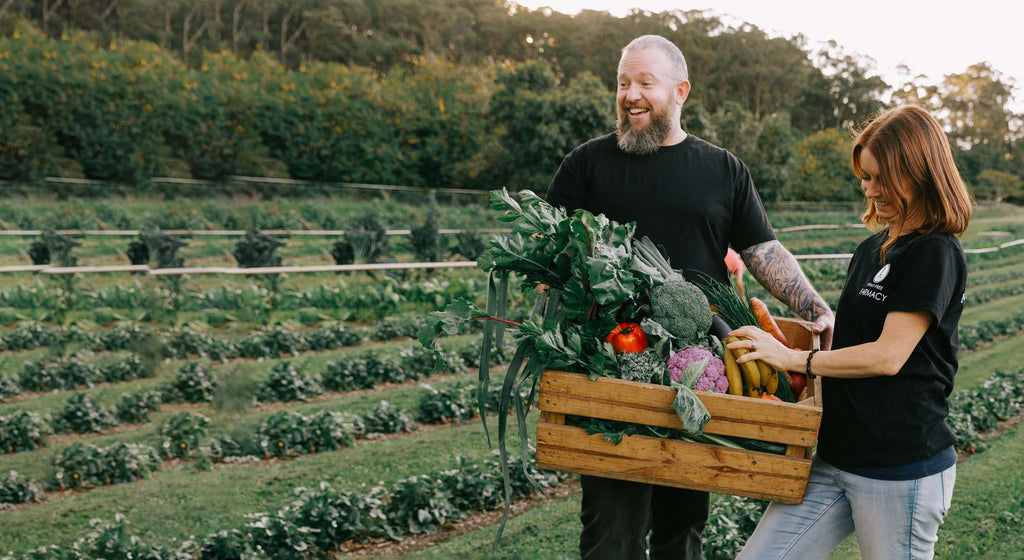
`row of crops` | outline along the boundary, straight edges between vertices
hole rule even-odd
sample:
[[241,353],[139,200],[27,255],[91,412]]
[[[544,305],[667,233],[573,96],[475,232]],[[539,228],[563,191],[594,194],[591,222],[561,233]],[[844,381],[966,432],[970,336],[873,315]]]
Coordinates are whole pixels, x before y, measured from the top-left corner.
[[[497,421],[491,406],[478,411],[474,396],[480,337],[474,333],[441,340],[450,357],[448,371],[435,372],[430,357],[412,340],[426,313],[462,296],[481,301],[485,279],[475,270],[448,270],[412,275],[324,274],[289,278],[274,290],[255,279],[186,279],[171,310],[165,284],[124,274],[77,277],[72,298],[58,282],[26,273],[0,275],[0,504],[0,552],[18,558],[146,557],[151,558],[313,558],[340,550],[394,556],[399,538],[409,550],[416,535],[451,532],[482,511],[502,509],[501,470],[483,432]],[[1019,430],[1003,431],[1024,405],[1024,342],[1023,284],[1024,246],[970,256],[968,306],[961,323],[962,362],[951,418],[963,460],[951,517],[940,533],[939,550],[949,557],[977,557],[1024,545],[1018,538],[982,540],[957,527],[1021,523],[1024,505],[998,497],[970,475],[975,467],[1012,469],[1024,456]],[[497,552],[489,552],[495,525],[434,541],[409,557],[576,557],[578,496],[571,479],[512,464],[514,494],[526,512],[512,521]],[[704,539],[708,558],[732,558],[761,514],[763,502],[718,495]],[[1003,208],[982,212],[964,246],[991,246],[1018,236],[1024,215]],[[864,237],[864,230],[837,229],[794,232],[780,235],[797,252],[821,252]],[[812,281],[833,304],[845,276],[845,262],[825,260],[801,263]],[[849,223],[856,215],[791,215],[789,223]],[[88,238],[78,249],[101,255],[120,240]],[[233,240],[215,240],[225,262]],[[512,302],[513,310],[529,306],[529,293]],[[832,557],[856,557],[848,545]],[[508,360],[511,340],[496,353]],[[754,282],[746,283],[752,294],[763,296]],[[985,508],[966,507],[984,499]],[[538,502],[540,488],[550,496]]]

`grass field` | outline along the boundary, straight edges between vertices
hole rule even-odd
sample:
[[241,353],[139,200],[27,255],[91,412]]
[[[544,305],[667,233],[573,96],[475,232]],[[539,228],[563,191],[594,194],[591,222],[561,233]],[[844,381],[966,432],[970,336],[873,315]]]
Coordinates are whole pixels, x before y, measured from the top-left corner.
[[[369,413],[383,400],[412,415],[428,389],[415,380],[380,385],[372,389],[326,393],[307,400],[254,405],[251,397],[277,364],[289,362],[305,375],[320,376],[330,362],[357,355],[396,355],[416,342],[402,338],[365,342],[356,347],[304,352],[296,356],[250,359],[233,358],[222,364],[201,358],[163,360],[151,378],[65,391],[30,393],[0,399],[0,417],[24,410],[44,415],[59,413],[73,394],[87,395],[101,406],[114,407],[124,393],[162,387],[174,379],[185,363],[198,362],[222,383],[212,402],[197,404],[164,404],[146,423],[120,425],[97,434],[50,435],[44,448],[0,455],[0,474],[14,470],[45,488],[48,499],[0,511],[0,550],[19,554],[46,544],[68,546],[89,531],[89,520],[128,516],[130,532],[151,544],[174,544],[218,530],[243,528],[253,513],[273,512],[293,499],[293,489],[328,482],[334,489],[358,491],[452,468],[460,456],[476,461],[492,456],[479,420],[437,425],[424,423],[417,430],[357,441],[352,447],[290,458],[214,464],[205,470],[196,459],[167,461],[147,479],[78,491],[56,492],[53,461],[60,451],[78,442],[107,446],[121,441],[160,447],[160,427],[180,411],[200,412],[212,420],[204,438],[252,435],[260,424],[279,411]],[[298,333],[339,320],[347,327],[373,329],[385,320],[422,316],[445,302],[444,295],[415,299],[413,294],[423,282],[481,282],[482,272],[470,269],[434,271],[407,276],[310,274],[287,276],[282,292],[285,296],[321,286],[336,287],[355,298],[390,286],[400,294],[389,303],[365,299],[364,309],[267,308],[265,295],[229,304],[206,296],[223,286],[258,292],[257,280],[235,277],[197,276],[186,280],[186,296],[196,303],[195,309],[144,317],[132,296],[124,296],[122,307],[97,307],[97,293],[115,286],[145,294],[158,292],[162,285],[154,279],[111,274],[78,278],[79,304],[62,313],[53,313],[53,299],[26,300],[25,308],[0,303],[0,335],[30,324],[105,332],[115,325],[140,324],[150,329],[189,328],[216,337],[235,340],[262,326],[275,325]],[[226,200],[180,201],[170,208],[154,200],[130,200],[113,209],[97,201],[31,199],[0,211],[0,228],[59,227],[143,227],[157,216],[164,224],[197,227],[236,227],[247,219],[273,225],[338,228],[367,205],[336,199],[275,202],[273,209],[250,201]],[[1024,558],[1024,470],[1024,428],[1016,427],[992,441],[989,449],[960,462],[954,506],[939,534],[938,558]],[[571,491],[568,496],[536,503],[511,519],[498,550],[490,550],[496,527],[489,517],[457,536],[435,538],[427,548],[403,553],[403,558],[577,558],[579,494]],[[1024,306],[1023,278],[1024,252],[1019,246],[985,256],[969,256],[970,292],[986,293],[986,300],[966,308],[961,325],[1001,320]],[[977,389],[996,371],[1024,367],[1024,336],[1006,336],[961,355],[956,392]],[[1003,206],[981,209],[963,245],[985,247],[1024,237],[1024,209]],[[841,228],[782,233],[779,238],[796,253],[811,253],[855,243],[869,234],[863,229]],[[189,266],[233,266],[231,239],[195,237],[183,253]],[[124,264],[128,238],[95,237],[86,238],[76,250],[80,264]],[[330,264],[330,239],[295,237],[283,249],[284,264]],[[845,261],[802,261],[805,270],[827,299],[835,300],[845,275]],[[856,223],[857,211],[843,212],[781,212],[771,216],[776,226]],[[28,363],[81,347],[0,351],[0,374],[14,379]],[[441,227],[495,227],[496,221],[477,208],[441,207]],[[390,202],[376,204],[391,227],[415,225],[423,216],[423,207]],[[0,274],[0,291],[32,286],[45,295],[58,289],[55,279],[22,274]],[[29,239],[0,237],[0,266],[26,264]],[[475,383],[476,373],[472,371],[421,380],[439,390]],[[833,559],[859,558],[852,539],[831,554]],[[411,260],[405,240],[396,235],[392,242],[396,260]],[[86,360],[113,361],[128,351],[84,353]],[[446,347],[462,347],[476,340],[478,334],[444,339]],[[385,547],[380,557],[394,557],[393,550]]]

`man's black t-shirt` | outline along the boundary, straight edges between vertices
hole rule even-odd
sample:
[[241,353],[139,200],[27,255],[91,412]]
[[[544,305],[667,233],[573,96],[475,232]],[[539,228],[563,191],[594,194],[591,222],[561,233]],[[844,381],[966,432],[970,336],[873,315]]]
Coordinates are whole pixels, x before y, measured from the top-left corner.
[[887,313],[927,311],[935,319],[897,375],[855,379],[823,378],[823,414],[817,449],[823,460],[837,467],[892,467],[920,461],[933,456],[954,443],[955,437],[945,422],[948,412],[947,398],[951,393],[958,364],[958,322],[962,313],[967,273],[963,251],[955,236],[942,233],[912,234],[900,237],[886,254],[886,263],[880,263],[879,250],[888,232],[883,231],[860,243],[851,261],[847,279],[839,300],[834,333],[833,349],[838,349],[876,341],[880,335]]
[[628,154],[619,149],[614,133],[584,143],[566,156],[553,179],[546,200],[556,206],[563,206],[570,212],[582,208],[596,214],[602,214],[620,223],[637,222],[636,238],[646,236],[666,249],[672,267],[684,271],[699,270],[724,283],[728,282],[728,272],[723,260],[730,243],[738,251],[762,242],[774,240],[775,236],[746,166],[729,152],[691,135],[679,144],[661,147],[653,154],[640,156]]

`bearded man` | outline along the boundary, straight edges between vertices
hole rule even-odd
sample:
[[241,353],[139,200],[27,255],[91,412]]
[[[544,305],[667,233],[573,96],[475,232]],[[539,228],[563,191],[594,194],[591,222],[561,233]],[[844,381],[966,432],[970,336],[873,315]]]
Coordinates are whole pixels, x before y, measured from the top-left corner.
[[[620,222],[637,222],[636,237],[646,236],[666,249],[671,264],[692,280],[695,270],[728,284],[728,273],[724,258],[730,245],[738,251],[751,275],[804,319],[812,322],[826,349],[830,343],[834,314],[806,279],[793,256],[777,241],[746,165],[730,153],[682,130],[680,114],[690,90],[686,61],[679,49],[664,37],[649,35],[632,40],[623,50],[618,67],[617,131],[582,144],[565,157],[548,189],[547,201],[570,211],[584,209]],[[620,560],[647,558],[648,537],[651,559],[703,559],[700,535],[708,517],[709,495],[701,492],[582,475],[582,498],[580,550],[582,558]]]

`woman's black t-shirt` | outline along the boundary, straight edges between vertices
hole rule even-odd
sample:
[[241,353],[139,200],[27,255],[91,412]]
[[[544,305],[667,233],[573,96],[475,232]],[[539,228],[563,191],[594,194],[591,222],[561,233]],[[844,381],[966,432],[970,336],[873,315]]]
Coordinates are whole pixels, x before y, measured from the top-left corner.
[[654,243],[664,246],[673,268],[681,270],[689,277],[690,271],[701,271],[724,283],[728,283],[728,273],[723,259],[730,244],[738,251],[776,238],[746,166],[731,153],[692,135],[675,145],[661,147],[651,155],[632,155],[619,150],[613,133],[589,141],[576,148],[565,157],[548,190],[547,201],[570,212],[582,208],[621,223],[636,222],[636,237],[648,236]]
[[902,235],[887,252],[885,264],[880,261],[879,250],[889,232],[883,231],[868,238],[857,249],[851,261],[847,279],[838,303],[833,348],[837,349],[876,341],[880,335],[887,313],[896,311],[909,312],[926,311],[934,317],[934,321],[897,375],[855,379],[823,378],[823,414],[817,450],[823,460],[837,467],[886,467],[904,465],[932,457],[954,443],[955,437],[945,422],[948,412],[947,398],[952,391],[958,364],[958,324],[963,308],[967,269],[962,247],[953,235],[940,233]]

